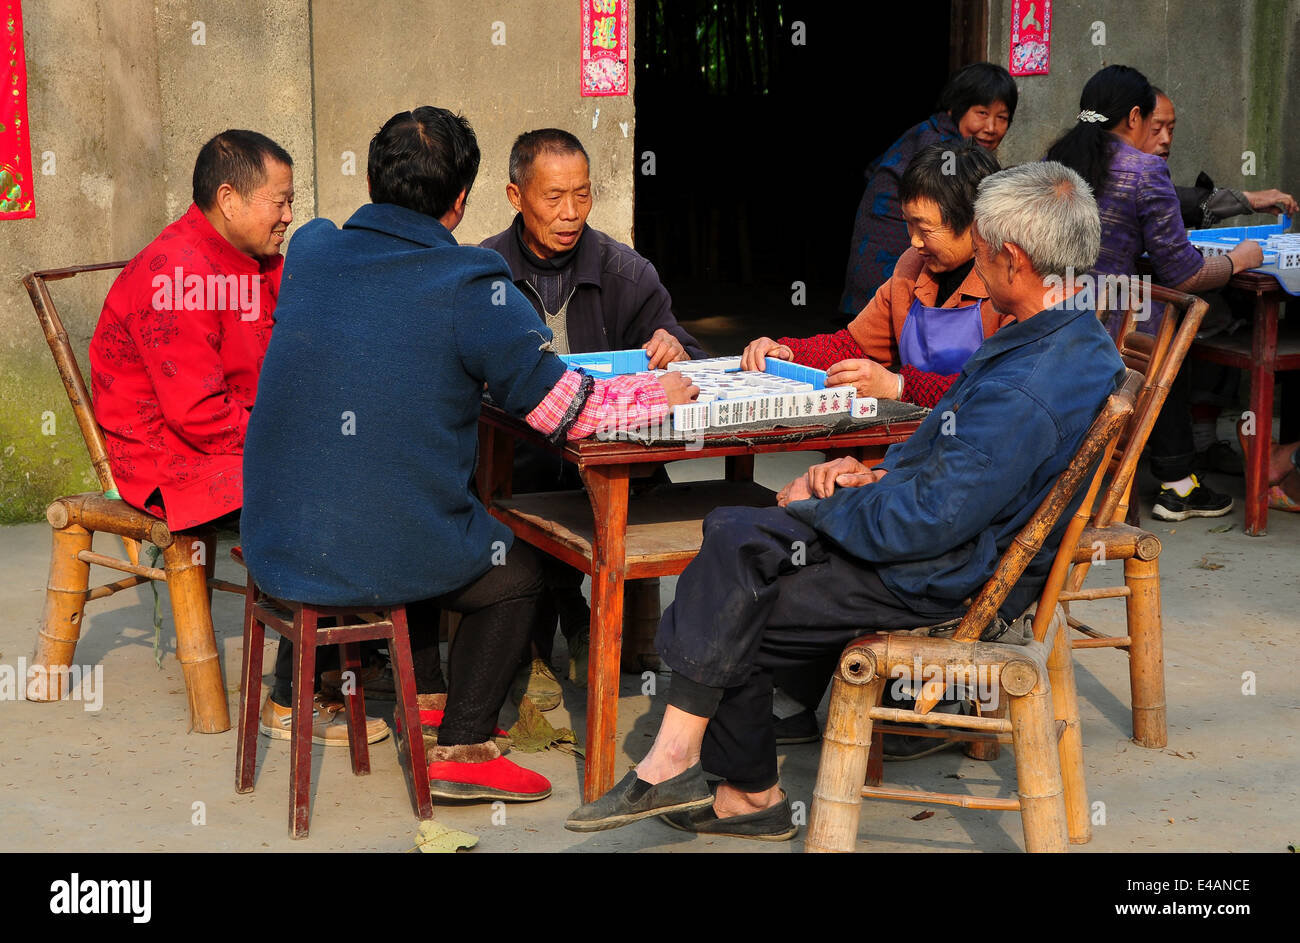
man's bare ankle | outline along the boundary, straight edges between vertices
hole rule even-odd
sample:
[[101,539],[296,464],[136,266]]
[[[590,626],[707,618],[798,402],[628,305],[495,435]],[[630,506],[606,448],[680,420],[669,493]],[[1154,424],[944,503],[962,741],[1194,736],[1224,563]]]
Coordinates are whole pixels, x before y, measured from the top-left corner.
[[768,789],[757,792],[749,792],[743,791],[723,781],[718,787],[714,804],[714,814],[721,818],[750,814],[769,808],[781,802],[782,794],[778,784]]

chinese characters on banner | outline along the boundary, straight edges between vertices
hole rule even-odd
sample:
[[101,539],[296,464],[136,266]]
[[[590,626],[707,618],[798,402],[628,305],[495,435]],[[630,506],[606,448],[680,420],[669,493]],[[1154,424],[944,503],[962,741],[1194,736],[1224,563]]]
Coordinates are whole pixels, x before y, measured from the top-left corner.
[[628,39],[628,7],[631,0],[581,0],[582,44],[580,74],[580,92],[582,96],[627,95],[629,86]]
[[0,155],[0,220],[35,217],[27,111],[27,82],[24,53],[21,8],[19,0],[0,0],[3,4],[0,19],[0,34],[3,38],[4,66],[0,71]]
[[1009,71],[1012,76],[1048,74],[1050,59],[1051,0],[1012,0]]

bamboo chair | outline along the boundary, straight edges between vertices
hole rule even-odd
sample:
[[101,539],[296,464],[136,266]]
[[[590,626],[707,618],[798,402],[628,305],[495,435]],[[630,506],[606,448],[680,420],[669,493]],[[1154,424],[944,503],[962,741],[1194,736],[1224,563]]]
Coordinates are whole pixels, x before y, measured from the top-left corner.
[[[1033,619],[1033,641],[1024,646],[980,641],[981,635],[1092,469],[1097,467],[1081,506],[1090,510],[1121,429],[1131,415],[1142,377],[1130,369],[1121,388],[1109,397],[1071,462],[1003,556],[997,568],[966,613],[951,639],[911,633],[867,634],[847,644],[834,678],[805,851],[852,851],[856,844],[862,797],[949,804],[972,808],[1021,812],[1027,852],[1062,852],[1069,843],[1086,843],[1091,836],[1072,661],[1063,618],[1045,601],[1054,598],[1061,588],[1088,511],[1068,523]],[[959,739],[981,741],[1010,739],[1015,752],[1018,799],[985,798],[864,785],[875,721],[940,725]],[[880,706],[885,681],[914,669],[917,663],[971,686],[981,676],[1006,696],[1009,717],[931,714],[944,686],[925,685],[910,711]]]
[[[1071,649],[1117,648],[1129,654],[1133,740],[1141,746],[1158,749],[1167,746],[1167,731],[1159,573],[1160,538],[1127,522],[1136,468],[1151,431],[1208,308],[1204,299],[1158,286],[1151,286],[1151,302],[1164,304],[1163,322],[1154,336],[1135,331],[1137,298],[1125,315],[1118,346],[1125,365],[1144,374],[1144,383],[1132,416],[1120,438],[1100,502],[1080,536],[1066,586],[1050,604],[1062,603],[1070,628],[1084,637],[1071,639]],[[1070,615],[1070,603],[1124,597],[1128,635],[1109,637]],[[1122,559],[1124,567],[1124,585],[1083,589],[1083,584],[1094,561],[1103,564]]]
[[[57,701],[67,693],[68,672],[79,640],[86,603],[152,580],[167,582],[177,637],[177,655],[186,681],[191,729],[203,733],[220,733],[232,727],[211,618],[211,592],[213,588],[242,593],[244,588],[214,579],[216,539],[211,527],[174,534],[161,519],[128,505],[118,497],[102,431],[94,418],[89,392],[46,283],[85,273],[123,268],[125,260],[29,273],[23,279],[55,362],[102,490],[56,498],[45,514],[54,534],[45,607],[25,694],[29,701]],[[113,533],[122,539],[126,559],[92,550],[95,532]],[[91,563],[125,573],[126,577],[91,589],[89,585]],[[162,549],[164,568],[142,565],[139,552],[145,540]]]

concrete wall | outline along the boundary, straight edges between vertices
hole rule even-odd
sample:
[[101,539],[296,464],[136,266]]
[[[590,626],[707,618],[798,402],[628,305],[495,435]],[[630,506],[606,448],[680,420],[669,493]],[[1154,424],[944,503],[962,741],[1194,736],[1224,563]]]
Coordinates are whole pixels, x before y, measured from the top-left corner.
[[483,158],[464,221],[455,234],[462,243],[474,243],[506,227],[514,213],[505,198],[509,147],[521,131],[551,126],[567,129],[581,138],[591,158],[594,201],[590,223],[624,241],[631,242],[634,139],[632,96],[581,98],[578,91],[579,8],[572,0],[466,3],[461,0],[417,0],[368,6],[365,29],[357,29],[357,4],[348,0],[317,0],[312,4],[315,81],[317,167],[320,214],[341,223],[366,200],[365,165],[370,138],[393,113],[422,105],[446,107],[464,114],[475,128]]
[[[20,279],[27,271],[131,257],[189,205],[193,160],[200,146],[215,133],[230,127],[246,127],[265,132],[289,150],[296,162],[296,211],[305,219],[314,214],[309,0],[278,0],[273,4],[131,0],[47,0],[23,5],[37,218],[0,223],[0,482],[0,522],[39,517],[52,496],[95,487],[85,449]],[[83,358],[113,274],[95,274],[53,284],[52,292],[77,355]]]
[[[1083,84],[1099,69],[1112,64],[1132,65],[1172,96],[1178,120],[1170,161],[1174,183],[1190,186],[1202,169],[1219,185],[1252,190],[1277,187],[1293,194],[1300,192],[1300,151],[1283,145],[1300,137],[1300,4],[1297,0],[1207,0],[1203,2],[1132,3],[1127,0],[1058,0],[1053,4],[1051,74],[1017,78],[1021,97],[1014,125],[998,152],[1004,166],[1041,157],[1052,140],[1074,123]],[[1008,64],[1011,0],[990,0],[988,60]],[[1257,156],[1254,177],[1242,173],[1245,150]],[[1273,221],[1271,216],[1234,218],[1232,225]],[[1105,45],[1093,43],[1097,22],[1104,24]]]

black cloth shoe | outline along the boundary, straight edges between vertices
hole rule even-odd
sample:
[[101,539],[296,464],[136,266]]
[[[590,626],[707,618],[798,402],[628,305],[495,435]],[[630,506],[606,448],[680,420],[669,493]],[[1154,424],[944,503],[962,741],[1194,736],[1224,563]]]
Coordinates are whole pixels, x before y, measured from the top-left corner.
[[[794,837],[799,829],[793,823],[793,813],[786,793],[782,789],[780,802],[769,808],[750,814],[721,818],[716,815],[711,805],[684,812],[665,814],[659,817],[668,825],[682,831],[700,834],[721,835],[764,841],[785,841]],[[719,782],[708,784],[715,798]]]
[[814,710],[805,710],[786,718],[778,718],[774,715],[773,720],[777,746],[818,742],[822,738]]
[[682,812],[711,805],[713,800],[701,766],[697,763],[686,771],[660,784],[651,784],[639,779],[635,770],[630,771],[615,787],[602,796],[576,809],[565,822],[565,829],[581,832],[596,831],[619,827],[652,816],[672,812]]
[[1201,470],[1242,477],[1244,473],[1243,457],[1226,441],[1217,441],[1209,446],[1203,451],[1197,453],[1195,459],[1195,467]]
[[1162,487],[1156,497],[1152,512],[1154,517],[1167,521],[1181,521],[1191,517],[1220,517],[1229,513],[1233,507],[1232,497],[1214,491],[1202,484],[1196,476],[1192,475],[1193,489],[1186,497],[1180,496],[1173,489]]

